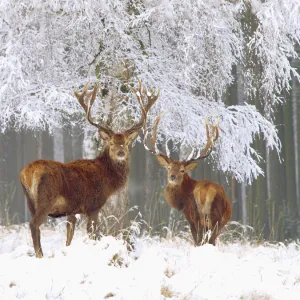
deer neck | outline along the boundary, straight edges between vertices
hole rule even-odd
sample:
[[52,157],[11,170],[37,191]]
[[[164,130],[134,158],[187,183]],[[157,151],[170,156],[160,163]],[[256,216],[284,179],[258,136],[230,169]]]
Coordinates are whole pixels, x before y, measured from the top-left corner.
[[120,189],[126,185],[128,179],[129,173],[129,164],[130,166],[129,158],[125,160],[117,161],[112,160],[109,155],[109,151],[106,147],[103,152],[100,156],[96,158],[96,162],[99,163],[99,166],[106,166],[103,170],[104,173],[103,180],[105,180],[107,185],[116,190]]
[[181,185],[178,185],[168,184],[165,190],[165,197],[169,205],[174,208],[179,210],[183,210],[190,196],[193,192],[193,191],[196,181],[190,178],[188,174],[185,174],[184,177],[183,181]]

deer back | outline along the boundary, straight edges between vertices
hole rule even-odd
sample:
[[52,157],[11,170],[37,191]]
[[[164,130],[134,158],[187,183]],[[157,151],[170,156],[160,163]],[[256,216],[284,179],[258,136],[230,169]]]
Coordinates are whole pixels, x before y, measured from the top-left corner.
[[21,181],[33,202],[34,208],[45,206],[45,208],[50,205],[52,211],[48,214],[58,215],[63,214],[86,213],[94,210],[103,205],[108,197],[120,189],[126,184],[129,172],[129,165],[127,161],[113,162],[109,157],[107,149],[100,157],[92,160],[77,160],[64,164],[56,161],[46,160],[39,160],[30,164],[21,171]]
[[228,199],[222,186],[214,182],[207,180],[201,180],[196,183],[193,193],[195,202],[200,218],[201,225],[205,227],[205,216],[209,216],[210,222],[209,227],[212,228],[217,224],[222,227],[230,220],[231,214],[231,205],[229,199]]

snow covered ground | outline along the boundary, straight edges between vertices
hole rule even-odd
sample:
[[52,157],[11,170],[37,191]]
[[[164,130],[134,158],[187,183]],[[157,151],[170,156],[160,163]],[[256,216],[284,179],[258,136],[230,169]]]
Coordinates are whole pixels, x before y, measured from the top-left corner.
[[71,246],[65,248],[65,224],[53,228],[42,227],[42,242],[45,258],[41,259],[35,259],[28,224],[20,226],[4,227],[0,228],[0,299],[131,299],[179,299],[183,300],[208,299],[300,299],[300,244],[292,243],[287,246],[282,244],[272,245],[250,246],[250,244],[224,244],[220,243],[215,247],[208,245],[196,248],[184,239],[177,238],[166,240],[153,237],[146,237],[138,239],[134,251],[128,251],[123,241],[110,236],[104,237],[99,241],[92,241],[88,239],[84,230],[77,230]]

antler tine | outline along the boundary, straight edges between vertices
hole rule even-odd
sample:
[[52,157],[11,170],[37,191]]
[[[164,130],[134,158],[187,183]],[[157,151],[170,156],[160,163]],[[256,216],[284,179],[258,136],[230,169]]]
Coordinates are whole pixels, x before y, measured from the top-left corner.
[[91,108],[96,98],[98,89],[98,85],[95,85],[95,86],[91,94],[91,96],[89,100],[88,99],[88,104],[86,113],[86,117],[87,119],[90,123],[92,125],[99,128],[100,125],[95,123],[94,122],[91,118],[90,114],[91,112]]
[[154,122],[152,133],[152,135],[149,139],[150,142],[153,148],[154,149],[151,149],[147,146],[146,141],[147,138],[148,140],[148,133],[145,134],[144,140],[144,144],[145,148],[151,152],[151,153],[156,155],[158,152],[158,148],[157,150],[156,143],[157,131],[158,125],[163,115],[162,113],[161,115],[157,116]]
[[168,156],[161,153],[159,151],[156,146],[157,129],[160,121],[161,119],[165,114],[165,113],[160,114],[162,115],[157,116],[154,122],[152,133],[152,135],[149,139],[152,146],[152,149],[149,148],[146,143],[146,139],[148,138],[148,134],[147,133],[145,134],[144,143],[143,141],[145,149],[157,156],[159,155],[160,156],[166,158],[164,159],[168,159]]
[[[218,119],[215,126],[210,123],[209,122],[207,118],[206,117],[205,122],[206,130],[207,142],[204,148],[201,152],[199,156],[199,157],[196,158],[189,161],[197,161],[208,157],[211,153],[213,149],[213,145],[216,140],[218,139],[219,135],[219,130],[218,125],[219,127],[219,123]],[[210,135],[209,131],[209,127],[212,127],[212,131]]]
[[219,137],[219,126],[218,128],[219,124],[219,119],[217,119],[215,127],[214,125],[213,127],[215,130],[216,134],[213,141],[215,142]]
[[[86,106],[84,99],[85,101],[85,98],[90,82],[89,80],[85,85],[81,94],[78,93],[78,89],[77,88],[74,92],[74,94],[78,100],[80,104],[86,113],[87,111],[87,104]],[[90,96],[90,95],[91,94],[87,95]]]
[[154,95],[155,91],[155,90],[153,87],[151,94],[148,96],[147,94],[148,101],[145,109],[147,113],[156,101],[158,98],[160,94],[160,90],[159,87],[156,95]]
[[[147,90],[143,85],[140,79],[138,79],[138,89],[132,88],[131,89],[135,94],[141,107],[142,113],[142,115],[140,121],[136,124],[132,126],[133,127],[126,131],[129,134],[133,132],[137,131],[143,127],[146,121],[147,115],[150,109],[154,104],[158,98],[160,93],[160,91],[158,88],[158,92],[155,96],[154,93],[155,89],[153,89],[151,93],[148,96],[148,92]],[[147,96],[147,104],[145,105],[143,100],[143,96]]]
[[[91,109],[93,104],[94,104],[97,94],[99,86],[100,85],[96,84],[95,85],[92,91],[88,91],[88,86],[89,88],[90,81],[87,81],[89,82],[85,85],[81,94],[78,93],[78,90],[75,90],[74,93],[80,104],[84,110],[86,114],[87,119],[90,124],[96,127],[101,131],[105,132],[110,135],[112,135],[113,131],[94,122],[91,117]],[[85,104],[85,100],[87,100],[87,104]]]

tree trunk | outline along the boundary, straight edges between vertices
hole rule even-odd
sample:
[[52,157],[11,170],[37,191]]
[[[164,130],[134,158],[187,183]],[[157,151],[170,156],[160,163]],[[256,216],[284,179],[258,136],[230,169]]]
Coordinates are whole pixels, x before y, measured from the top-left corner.
[[9,183],[8,173],[8,169],[10,166],[8,165],[9,153],[9,139],[7,134],[0,134],[0,189],[0,225],[9,225],[10,219],[9,210],[11,201],[9,201],[11,192]]
[[65,125],[63,132],[63,140],[64,158],[64,162],[69,162],[73,160],[74,158],[73,159],[72,141],[72,127],[69,125]]
[[64,152],[65,154],[64,147],[64,138],[63,131],[61,128],[57,128],[54,133],[53,140],[53,147],[54,155],[53,153],[54,159],[55,161],[64,162]]
[[293,107],[292,99],[289,99],[285,104],[283,109],[284,117],[284,163],[285,167],[286,189],[286,201],[288,217],[287,219],[288,223],[288,231],[287,238],[291,238],[296,236],[297,227],[296,224],[298,221],[298,215],[296,194],[295,167],[295,153],[294,142],[293,124],[292,105]]
[[156,164],[156,163],[152,154],[148,153],[146,153],[144,163],[145,168],[144,171],[145,171],[144,178],[144,207],[145,215],[146,219],[145,219],[148,224],[148,225],[152,226],[154,225],[155,215],[155,205],[156,201],[155,196],[155,180],[157,177],[157,168],[155,168]]
[[[16,218],[17,216],[18,223],[20,222],[24,222],[25,220],[25,206],[24,204],[25,200],[23,190],[19,182],[16,182],[16,193],[14,203],[14,208],[17,213]],[[21,131],[16,133],[16,168],[15,170],[16,174],[20,174],[20,172],[24,167],[24,135],[23,131]],[[13,177],[15,178],[15,174]]]
[[[300,215],[300,163],[299,159],[300,153],[300,122],[298,116],[300,113],[300,85],[297,79],[293,77],[292,86],[292,100],[293,122],[294,145],[295,161],[295,176],[296,188],[295,186],[296,192],[296,201],[298,216]],[[296,68],[298,73],[300,72],[300,59],[293,59],[292,65]],[[298,223],[296,236],[300,236],[300,222],[296,222]],[[299,45],[296,46],[296,50],[300,55],[300,47]]]
[[83,155],[83,151],[82,147],[83,141],[83,134],[82,129],[77,126],[73,126],[72,129],[72,146],[73,154],[72,152],[73,159],[82,159]]

